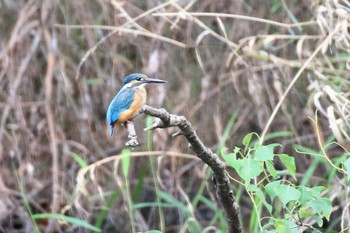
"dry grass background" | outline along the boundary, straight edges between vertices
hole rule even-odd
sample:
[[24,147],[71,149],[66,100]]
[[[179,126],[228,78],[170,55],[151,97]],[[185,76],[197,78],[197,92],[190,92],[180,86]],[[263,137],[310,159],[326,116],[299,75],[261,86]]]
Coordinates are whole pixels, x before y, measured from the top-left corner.
[[[112,139],[108,135],[105,113],[109,103],[119,88],[125,75],[134,72],[140,72],[169,81],[165,86],[149,86],[149,105],[156,107],[163,107],[176,114],[182,114],[190,120],[207,146],[216,150],[231,116],[238,110],[238,117],[224,145],[230,148],[239,145],[244,135],[250,132],[265,133],[274,132],[291,131],[293,135],[274,138],[283,145],[282,151],[295,155],[294,143],[318,150],[317,131],[308,117],[314,117],[317,108],[319,117],[318,128],[323,144],[332,134],[343,148],[334,145],[328,152],[332,158],[342,155],[349,146],[349,42],[349,1],[302,1],[259,0],[253,1],[158,1],[154,0],[140,1],[97,0],[93,1],[42,1],[38,0],[20,1],[0,0],[0,7],[0,198],[0,232],[31,232],[33,225],[21,195],[19,183],[23,185],[29,203],[34,213],[59,213],[83,219],[93,224],[111,192],[124,185],[124,180],[117,169],[118,157],[106,164],[94,168],[89,174],[89,182],[83,191],[77,186],[77,175],[80,167],[74,158],[75,154],[89,164],[120,152],[127,137],[126,130],[120,129]],[[204,165],[193,157],[184,158],[190,151],[182,138],[171,139],[171,130],[154,131],[152,151],[169,151],[156,154],[156,173],[160,189],[181,201],[192,200],[203,183],[199,182],[205,178]],[[142,188],[132,196],[135,202],[150,201],[155,199],[155,187],[147,154],[147,134],[142,131],[146,120],[141,116],[137,121],[137,129],[142,145],[133,159],[131,167],[130,186]],[[124,192],[114,203],[103,226],[104,232],[128,232],[130,227]],[[154,207],[135,212],[136,227],[141,231],[154,228],[159,229],[158,213]],[[164,209],[167,232],[178,232],[183,224],[181,214],[173,209]],[[45,232],[57,231],[72,232],[76,230],[63,223],[39,221],[39,228]],[[197,221],[206,226],[214,211],[200,203],[194,211]],[[341,212],[346,202],[342,177],[335,177],[331,189],[343,195],[336,205]],[[300,177],[309,167],[314,158],[296,154],[297,170]],[[249,198],[240,198],[242,217],[249,216],[251,212]],[[320,163],[310,184],[330,168]],[[215,196],[210,187],[204,186],[203,196],[216,203]],[[277,103],[285,97],[279,108]]]

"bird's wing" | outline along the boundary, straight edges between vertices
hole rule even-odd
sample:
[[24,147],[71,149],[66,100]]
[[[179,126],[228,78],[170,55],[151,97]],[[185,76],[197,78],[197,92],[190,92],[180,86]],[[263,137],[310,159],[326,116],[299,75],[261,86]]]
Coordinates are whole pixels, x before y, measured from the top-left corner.
[[119,115],[125,110],[129,109],[132,104],[133,103],[135,90],[127,88],[128,89],[122,89],[114,98],[110,104],[107,111],[107,120],[110,125],[114,124],[118,119]]

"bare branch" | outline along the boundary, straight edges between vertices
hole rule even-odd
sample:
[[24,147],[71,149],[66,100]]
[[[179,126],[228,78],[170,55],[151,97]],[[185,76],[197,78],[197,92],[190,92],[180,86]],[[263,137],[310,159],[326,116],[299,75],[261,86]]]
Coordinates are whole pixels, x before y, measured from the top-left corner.
[[140,112],[151,116],[156,117],[153,124],[150,129],[160,128],[177,127],[179,128],[181,133],[177,133],[177,135],[184,135],[191,146],[191,148],[201,160],[207,164],[212,169],[216,184],[216,189],[218,198],[222,205],[226,214],[227,226],[227,232],[234,233],[241,232],[241,225],[239,219],[239,208],[235,200],[225,168],[225,164],[219,159],[217,155],[207,148],[199,138],[189,122],[184,116],[179,116],[169,113],[164,109],[158,109],[145,105]]

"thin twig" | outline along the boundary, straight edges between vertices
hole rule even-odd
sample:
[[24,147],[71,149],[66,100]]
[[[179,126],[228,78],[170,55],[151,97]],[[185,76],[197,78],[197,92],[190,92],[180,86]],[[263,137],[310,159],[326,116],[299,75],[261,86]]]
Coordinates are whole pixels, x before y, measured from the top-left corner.
[[[6,105],[3,111],[0,122],[0,141],[2,141],[2,138],[5,131],[5,127],[7,119],[11,109],[14,105],[18,104],[17,95],[17,90],[20,86],[22,79],[23,81],[24,74],[30,62],[39,46],[41,38],[41,32],[42,31],[38,30],[34,38],[31,46],[26,55],[21,62],[19,68],[18,72],[14,81],[10,83],[9,97],[7,101]],[[0,154],[2,154],[2,145],[0,145]]]
[[[137,28],[142,31],[145,31],[151,33],[151,32],[140,26],[136,22],[147,16],[153,12],[165,7],[166,6],[171,4],[175,2],[180,0],[172,0],[159,5],[141,14],[134,18],[129,19],[127,22],[120,26],[120,28],[128,28],[132,26],[137,24],[138,25]],[[80,75],[80,71],[82,66],[88,58],[91,55],[95,52],[98,47],[102,44],[110,37],[120,31],[118,27],[117,29],[110,31],[107,35],[103,37],[93,46],[87,51],[80,61],[77,69],[76,78],[78,80]]]
[[165,17],[177,17],[179,16],[185,18],[189,16],[195,16],[200,17],[198,16],[207,17],[208,17],[231,18],[245,20],[263,23],[281,27],[290,28],[292,28],[300,26],[305,26],[314,25],[318,22],[314,21],[301,22],[298,24],[294,24],[283,23],[271,20],[269,20],[261,18],[235,14],[220,13],[208,12],[185,12],[187,13],[181,12],[176,12],[174,13],[155,13],[151,14],[154,16]]
[[[55,60],[54,48],[52,43],[53,39],[50,34],[48,30],[44,30],[44,35],[45,39],[48,49],[47,64],[47,68],[45,78],[45,107],[48,126],[49,132],[50,143],[50,147],[52,154],[52,177],[53,185],[52,198],[51,213],[57,213],[59,205],[59,181],[58,177],[59,169],[58,155],[57,140],[55,131],[55,127],[53,113],[51,105],[52,94],[52,90]],[[49,232],[53,231],[53,225],[55,221],[52,219],[50,219],[47,230]]]
[[54,24],[54,26],[58,28],[75,29],[98,29],[114,31],[114,30],[119,32],[122,33],[133,34],[131,35],[139,36],[138,35],[156,39],[167,43],[172,44],[181,48],[187,48],[187,45],[167,37],[161,36],[154,33],[149,33],[151,32],[137,30],[113,26],[95,25],[72,25]]

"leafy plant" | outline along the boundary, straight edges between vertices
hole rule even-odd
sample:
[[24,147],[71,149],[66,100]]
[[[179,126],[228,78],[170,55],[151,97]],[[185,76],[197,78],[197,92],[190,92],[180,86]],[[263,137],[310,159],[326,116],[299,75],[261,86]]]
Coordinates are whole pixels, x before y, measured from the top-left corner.
[[[254,133],[249,133],[243,139],[243,148],[236,147],[230,154],[227,148],[221,149],[221,155],[228,165],[234,169],[238,175],[238,179],[231,177],[236,183],[242,185],[250,198],[254,208],[254,217],[251,218],[250,228],[251,232],[257,231],[262,232],[300,232],[301,229],[316,229],[313,225],[305,224],[306,219],[313,219],[320,228],[323,224],[323,219],[329,220],[332,208],[332,201],[325,195],[326,187],[322,186],[308,187],[296,184],[296,167],[294,157],[286,154],[278,154],[274,153],[275,149],[282,146],[280,144],[274,143],[266,145],[261,145],[258,143],[252,143],[252,137],[260,137]],[[275,164],[279,161],[285,168],[285,170],[279,170]]]

